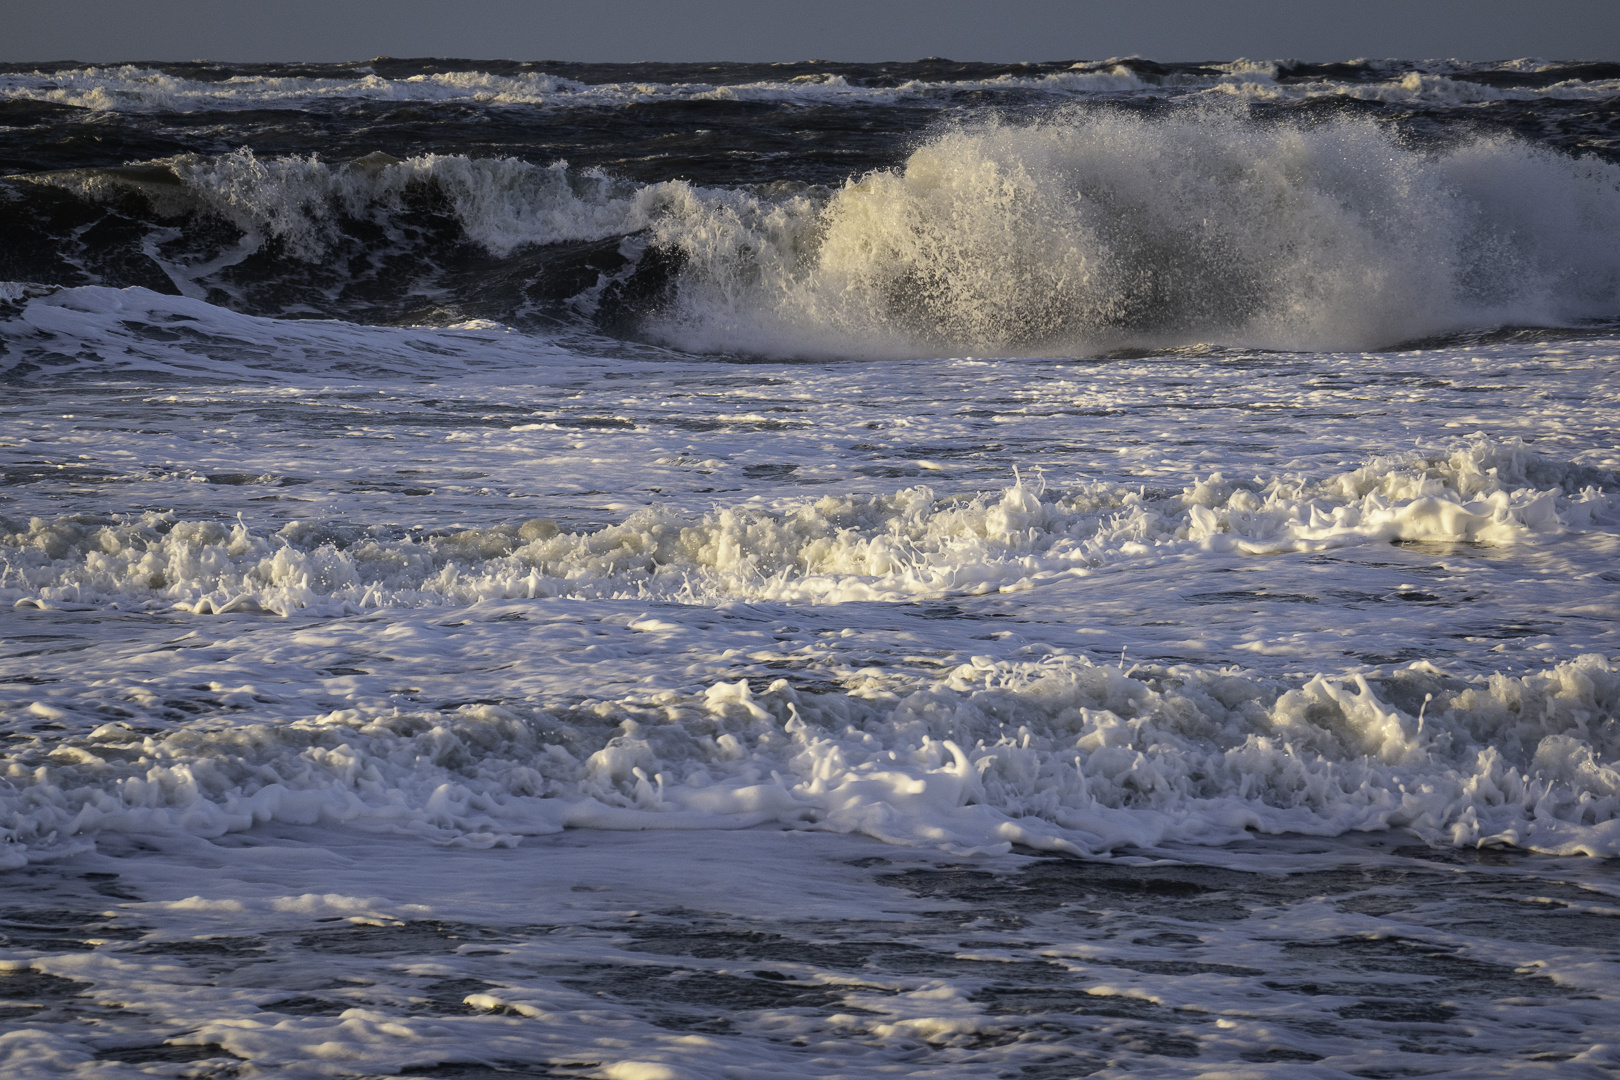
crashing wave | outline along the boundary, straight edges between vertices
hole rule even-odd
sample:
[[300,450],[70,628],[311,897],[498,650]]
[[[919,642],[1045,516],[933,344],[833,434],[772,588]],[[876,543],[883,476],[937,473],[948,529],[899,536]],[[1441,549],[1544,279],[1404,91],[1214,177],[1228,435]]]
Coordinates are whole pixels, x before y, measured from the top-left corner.
[[[635,186],[593,170],[456,156],[368,157],[342,165],[311,158],[260,159],[244,149],[217,158],[183,157],[127,169],[45,174],[34,179],[94,201],[143,198],[160,220],[197,215],[232,225],[240,241],[207,256],[154,244],[172,287],[198,295],[219,286],[243,304],[306,310],[318,287],[321,310],[342,310],[343,273],[385,274],[397,296],[443,296],[450,312],[476,299],[454,292],[497,277],[512,309],[473,313],[512,322],[541,296],[607,329],[696,351],[794,356],[1063,355],[1205,343],[1286,349],[1372,348],[1477,327],[1575,324],[1620,313],[1620,167],[1493,137],[1428,151],[1371,122],[1260,123],[1221,109],[1183,109],[1153,117],[1078,108],[1030,124],[979,121],[936,133],[899,168],[870,172],[834,189],[789,186],[751,191],[705,188],[678,181]],[[494,261],[470,280],[432,276],[446,242],[438,220],[453,220],[458,240]],[[369,287],[354,314],[371,320],[379,288]],[[512,261],[557,249],[560,261]]]
[[1422,152],[1372,123],[1340,121],[1309,127],[1258,124],[1221,112],[1151,117],[1080,110],[1034,124],[979,123],[942,133],[914,152],[904,166],[854,179],[825,199],[769,204],[743,196],[691,198],[652,220],[655,241],[682,256],[674,298],[650,322],[653,334],[687,349],[820,355],[921,355],[967,351],[982,355],[1084,355],[1101,349],[1209,342],[1288,349],[1367,348],[1469,327],[1511,324],[1559,325],[1615,313],[1620,303],[1620,258],[1606,238],[1620,232],[1620,167],[1562,156],[1512,141],[1483,139],[1446,151]]

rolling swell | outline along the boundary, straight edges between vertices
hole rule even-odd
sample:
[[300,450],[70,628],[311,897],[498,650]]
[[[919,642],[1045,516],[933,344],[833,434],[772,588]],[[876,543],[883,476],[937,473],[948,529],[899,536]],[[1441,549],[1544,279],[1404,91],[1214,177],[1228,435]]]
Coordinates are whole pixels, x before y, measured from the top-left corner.
[[1515,324],[1564,326],[1620,316],[1620,256],[1606,239],[1620,233],[1620,167],[1496,136],[1425,148],[1370,120],[1274,121],[1209,107],[1132,111],[1071,107],[1032,121],[969,119],[924,138],[903,164],[827,186],[784,181],[734,189],[674,180],[637,184],[600,169],[456,154],[397,157],[376,153],[339,163],[308,156],[182,155],[126,167],[67,170],[6,179],[7,231],[0,277],[67,284],[140,285],[262,315],[335,316],[361,322],[439,324],[484,317],[535,330],[564,324],[706,353],[817,357],[898,357],[960,352],[1035,355],[1209,342],[1286,349],[1374,348],[1447,332]]

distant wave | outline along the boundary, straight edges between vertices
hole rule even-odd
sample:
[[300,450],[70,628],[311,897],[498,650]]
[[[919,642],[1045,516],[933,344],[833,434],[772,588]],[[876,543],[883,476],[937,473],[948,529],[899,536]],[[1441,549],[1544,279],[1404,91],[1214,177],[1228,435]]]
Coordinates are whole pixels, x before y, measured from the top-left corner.
[[136,112],[303,108],[358,102],[463,102],[558,107],[626,105],[669,100],[721,100],[799,102],[897,102],[929,94],[1010,91],[1074,98],[1122,93],[1175,96],[1220,95],[1287,100],[1341,96],[1369,100],[1448,104],[1479,101],[1555,99],[1596,100],[1620,97],[1620,69],[1606,64],[1550,64],[1529,59],[1507,63],[1366,61],[1321,65],[1246,59],[1216,64],[1159,64],[1134,57],[1068,64],[992,65],[981,64],[779,65],[807,72],[772,76],[771,65],[660,65],[657,79],[629,64],[603,72],[598,65],[481,65],[489,70],[428,62],[412,73],[400,62],[348,65],[330,65],[319,74],[308,74],[309,65],[195,70],[198,65],[64,67],[0,72],[0,100],[42,101],[97,111]]

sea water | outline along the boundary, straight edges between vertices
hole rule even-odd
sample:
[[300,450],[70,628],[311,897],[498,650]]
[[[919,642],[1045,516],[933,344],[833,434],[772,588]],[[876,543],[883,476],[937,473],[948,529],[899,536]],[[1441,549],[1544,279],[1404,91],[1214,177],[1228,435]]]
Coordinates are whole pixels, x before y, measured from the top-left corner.
[[1424,63],[579,65],[378,60],[362,65],[8,67],[0,80],[0,349],[0,710],[0,1058],[7,1075],[425,1077],[1610,1076],[1620,1063],[1620,246],[1619,67],[1602,65]]

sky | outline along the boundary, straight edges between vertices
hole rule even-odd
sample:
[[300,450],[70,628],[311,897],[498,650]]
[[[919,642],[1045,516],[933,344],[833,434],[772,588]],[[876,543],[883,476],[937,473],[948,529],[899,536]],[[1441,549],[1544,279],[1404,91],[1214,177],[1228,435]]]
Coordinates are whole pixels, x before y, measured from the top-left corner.
[[1135,55],[1170,61],[1238,58],[1328,60],[1366,57],[1503,59],[1524,58],[1620,60],[1620,1],[1604,0],[1102,0],[651,0],[259,0],[0,0],[0,61],[117,60],[331,61],[420,56],[531,60],[666,61],[908,60],[930,56],[993,61],[1091,59]]

